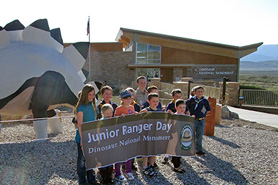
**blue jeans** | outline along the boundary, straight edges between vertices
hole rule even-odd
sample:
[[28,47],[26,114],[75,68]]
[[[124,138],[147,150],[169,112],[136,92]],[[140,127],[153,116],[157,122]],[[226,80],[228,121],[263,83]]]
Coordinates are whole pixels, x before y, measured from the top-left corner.
[[[79,184],[84,184],[88,183],[92,184],[96,182],[97,181],[96,178],[94,171],[95,170],[87,170],[86,172],[85,160],[82,149],[81,148],[80,143],[77,143],[78,154],[77,161],[77,172],[79,179]],[[86,178],[87,175],[87,180]]]
[[205,123],[205,119],[199,120],[195,119],[195,123],[196,135],[196,152],[203,151],[202,145],[202,141],[204,133]]
[[81,148],[80,143],[77,143],[78,154],[77,159],[77,172],[79,179],[79,184],[83,184],[87,183],[86,177],[86,173],[85,160],[82,149]]

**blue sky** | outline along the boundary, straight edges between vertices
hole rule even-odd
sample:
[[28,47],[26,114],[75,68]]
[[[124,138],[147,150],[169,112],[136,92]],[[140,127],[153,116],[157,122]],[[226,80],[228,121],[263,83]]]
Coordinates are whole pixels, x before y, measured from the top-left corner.
[[130,0],[84,0],[80,1],[72,0],[65,1],[49,0],[48,1],[28,0],[23,1],[16,0],[1,2],[0,21],[0,26],[4,27],[8,23],[18,18],[26,27],[37,19],[47,18],[51,29],[57,27],[61,28],[62,35],[64,42],[71,42],[88,41],[86,30],[88,16],[90,16],[91,22],[91,42],[114,42],[120,27],[189,38],[231,45],[240,46],[261,42],[265,44],[278,44],[278,0],[189,0],[173,0],[169,1],[149,0],[142,0],[138,1]]

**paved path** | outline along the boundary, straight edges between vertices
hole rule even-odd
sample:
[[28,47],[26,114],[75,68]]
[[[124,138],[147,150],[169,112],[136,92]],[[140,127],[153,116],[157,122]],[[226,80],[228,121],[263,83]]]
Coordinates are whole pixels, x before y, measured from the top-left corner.
[[271,114],[254,111],[244,109],[236,108],[229,106],[228,105],[229,110],[238,114],[240,119],[256,122],[260,124],[262,124],[277,128],[278,128],[278,115]]

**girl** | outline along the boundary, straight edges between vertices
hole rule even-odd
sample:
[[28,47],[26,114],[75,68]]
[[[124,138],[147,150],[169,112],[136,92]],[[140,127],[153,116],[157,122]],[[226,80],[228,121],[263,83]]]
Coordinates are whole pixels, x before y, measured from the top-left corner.
[[96,120],[97,110],[95,103],[95,91],[92,85],[88,84],[86,84],[83,88],[81,92],[81,94],[76,107],[77,117],[77,122],[78,126],[76,130],[76,135],[75,139],[77,144],[78,151],[77,164],[77,172],[79,179],[79,184],[87,183],[87,181],[92,184],[96,183],[97,181],[93,170],[88,170],[87,173],[87,180],[86,179],[86,174],[85,159],[83,155],[82,147],[81,143],[82,139],[82,134],[81,126],[83,122],[93,121]]

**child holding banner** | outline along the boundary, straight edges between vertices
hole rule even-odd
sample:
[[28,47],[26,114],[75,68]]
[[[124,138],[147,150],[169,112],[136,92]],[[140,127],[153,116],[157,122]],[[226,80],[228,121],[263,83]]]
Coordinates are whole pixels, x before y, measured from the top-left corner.
[[[94,173],[94,170],[89,170],[86,172],[85,161],[84,155],[83,154],[81,142],[82,138],[81,139],[82,133],[81,126],[83,122],[93,121],[96,120],[97,110],[95,102],[95,91],[93,86],[89,84],[86,84],[82,89],[81,94],[76,107],[77,117],[78,128],[76,130],[76,134],[75,138],[77,145],[78,150],[77,165],[77,172],[79,179],[79,184],[83,184],[87,183],[87,181],[92,184],[97,183],[96,177]],[[87,173],[87,180],[86,177],[86,173]]]
[[[157,93],[158,95],[158,90],[157,86],[152,85],[147,88],[147,92],[148,94],[153,93]],[[142,105],[142,109],[149,107],[149,103],[148,100]],[[162,105],[159,101],[159,103],[157,107],[158,110],[162,111],[163,109]]]
[[[132,95],[131,99],[132,97],[131,105],[135,107],[134,108],[136,112],[140,112],[141,108],[139,104],[134,100],[135,98],[135,91],[132,87],[128,87],[127,89],[126,87],[126,91],[130,92]],[[132,170],[137,170],[137,167],[135,165],[135,159],[132,159]]]
[[[120,96],[122,103],[119,107],[117,107],[115,112],[115,116],[124,116],[130,114],[134,114],[138,112],[135,112],[134,106],[131,105],[132,99],[132,94],[125,90],[120,95]],[[115,164],[115,179],[119,181],[126,181],[126,178],[122,175],[121,170],[121,165],[122,163],[120,162]],[[132,172],[132,160],[129,160],[125,162],[125,167],[126,173],[128,180],[133,180],[134,178]]]
[[[172,89],[171,95],[172,93],[172,98],[173,98],[171,102],[167,105],[166,110],[168,112],[172,113],[176,113],[176,107],[175,103],[177,99],[181,99],[182,95],[182,91],[179,89],[174,89],[173,91]],[[169,155],[165,155],[165,156],[162,163],[165,164],[167,164],[169,159]]]
[[186,103],[187,106],[190,113],[190,115],[195,117],[196,137],[196,154],[199,155],[204,155],[205,153],[203,150],[202,144],[202,140],[204,132],[205,124],[205,119],[207,112],[211,110],[211,108],[207,99],[203,96],[204,92],[204,91],[203,87],[199,86],[196,86],[195,88],[194,86],[195,96],[191,97]]
[[[111,165],[106,167],[100,168],[99,167],[100,174],[102,178],[102,183],[107,184],[112,183],[112,179],[113,165]],[[111,104],[104,104],[103,106],[102,104],[101,111],[102,116],[101,120],[104,119],[113,117],[114,111],[114,110]]]
[[133,105],[136,112],[140,112],[141,108],[139,104],[134,100],[135,98],[135,91],[132,87],[128,87],[126,90],[132,94],[132,98],[131,96],[132,100],[131,105]]
[[[186,106],[185,101],[181,99],[177,99],[179,100],[176,100],[175,105],[176,113],[174,114],[183,115],[187,115],[185,114]],[[181,157],[173,156],[172,157],[172,162],[174,165],[174,171],[179,173],[183,173],[184,171],[185,170],[180,167],[181,162],[180,161]]]
[[[155,173],[155,162],[156,156],[151,156],[149,157],[142,157],[143,159],[143,164],[144,174],[150,176],[150,177],[154,175]],[[156,111],[162,111],[157,108],[157,105],[158,107],[160,101],[159,100],[159,95],[156,93],[152,93],[148,94],[148,99],[149,107],[146,108],[141,111],[141,112]],[[149,160],[149,167],[148,164],[148,158]]]

